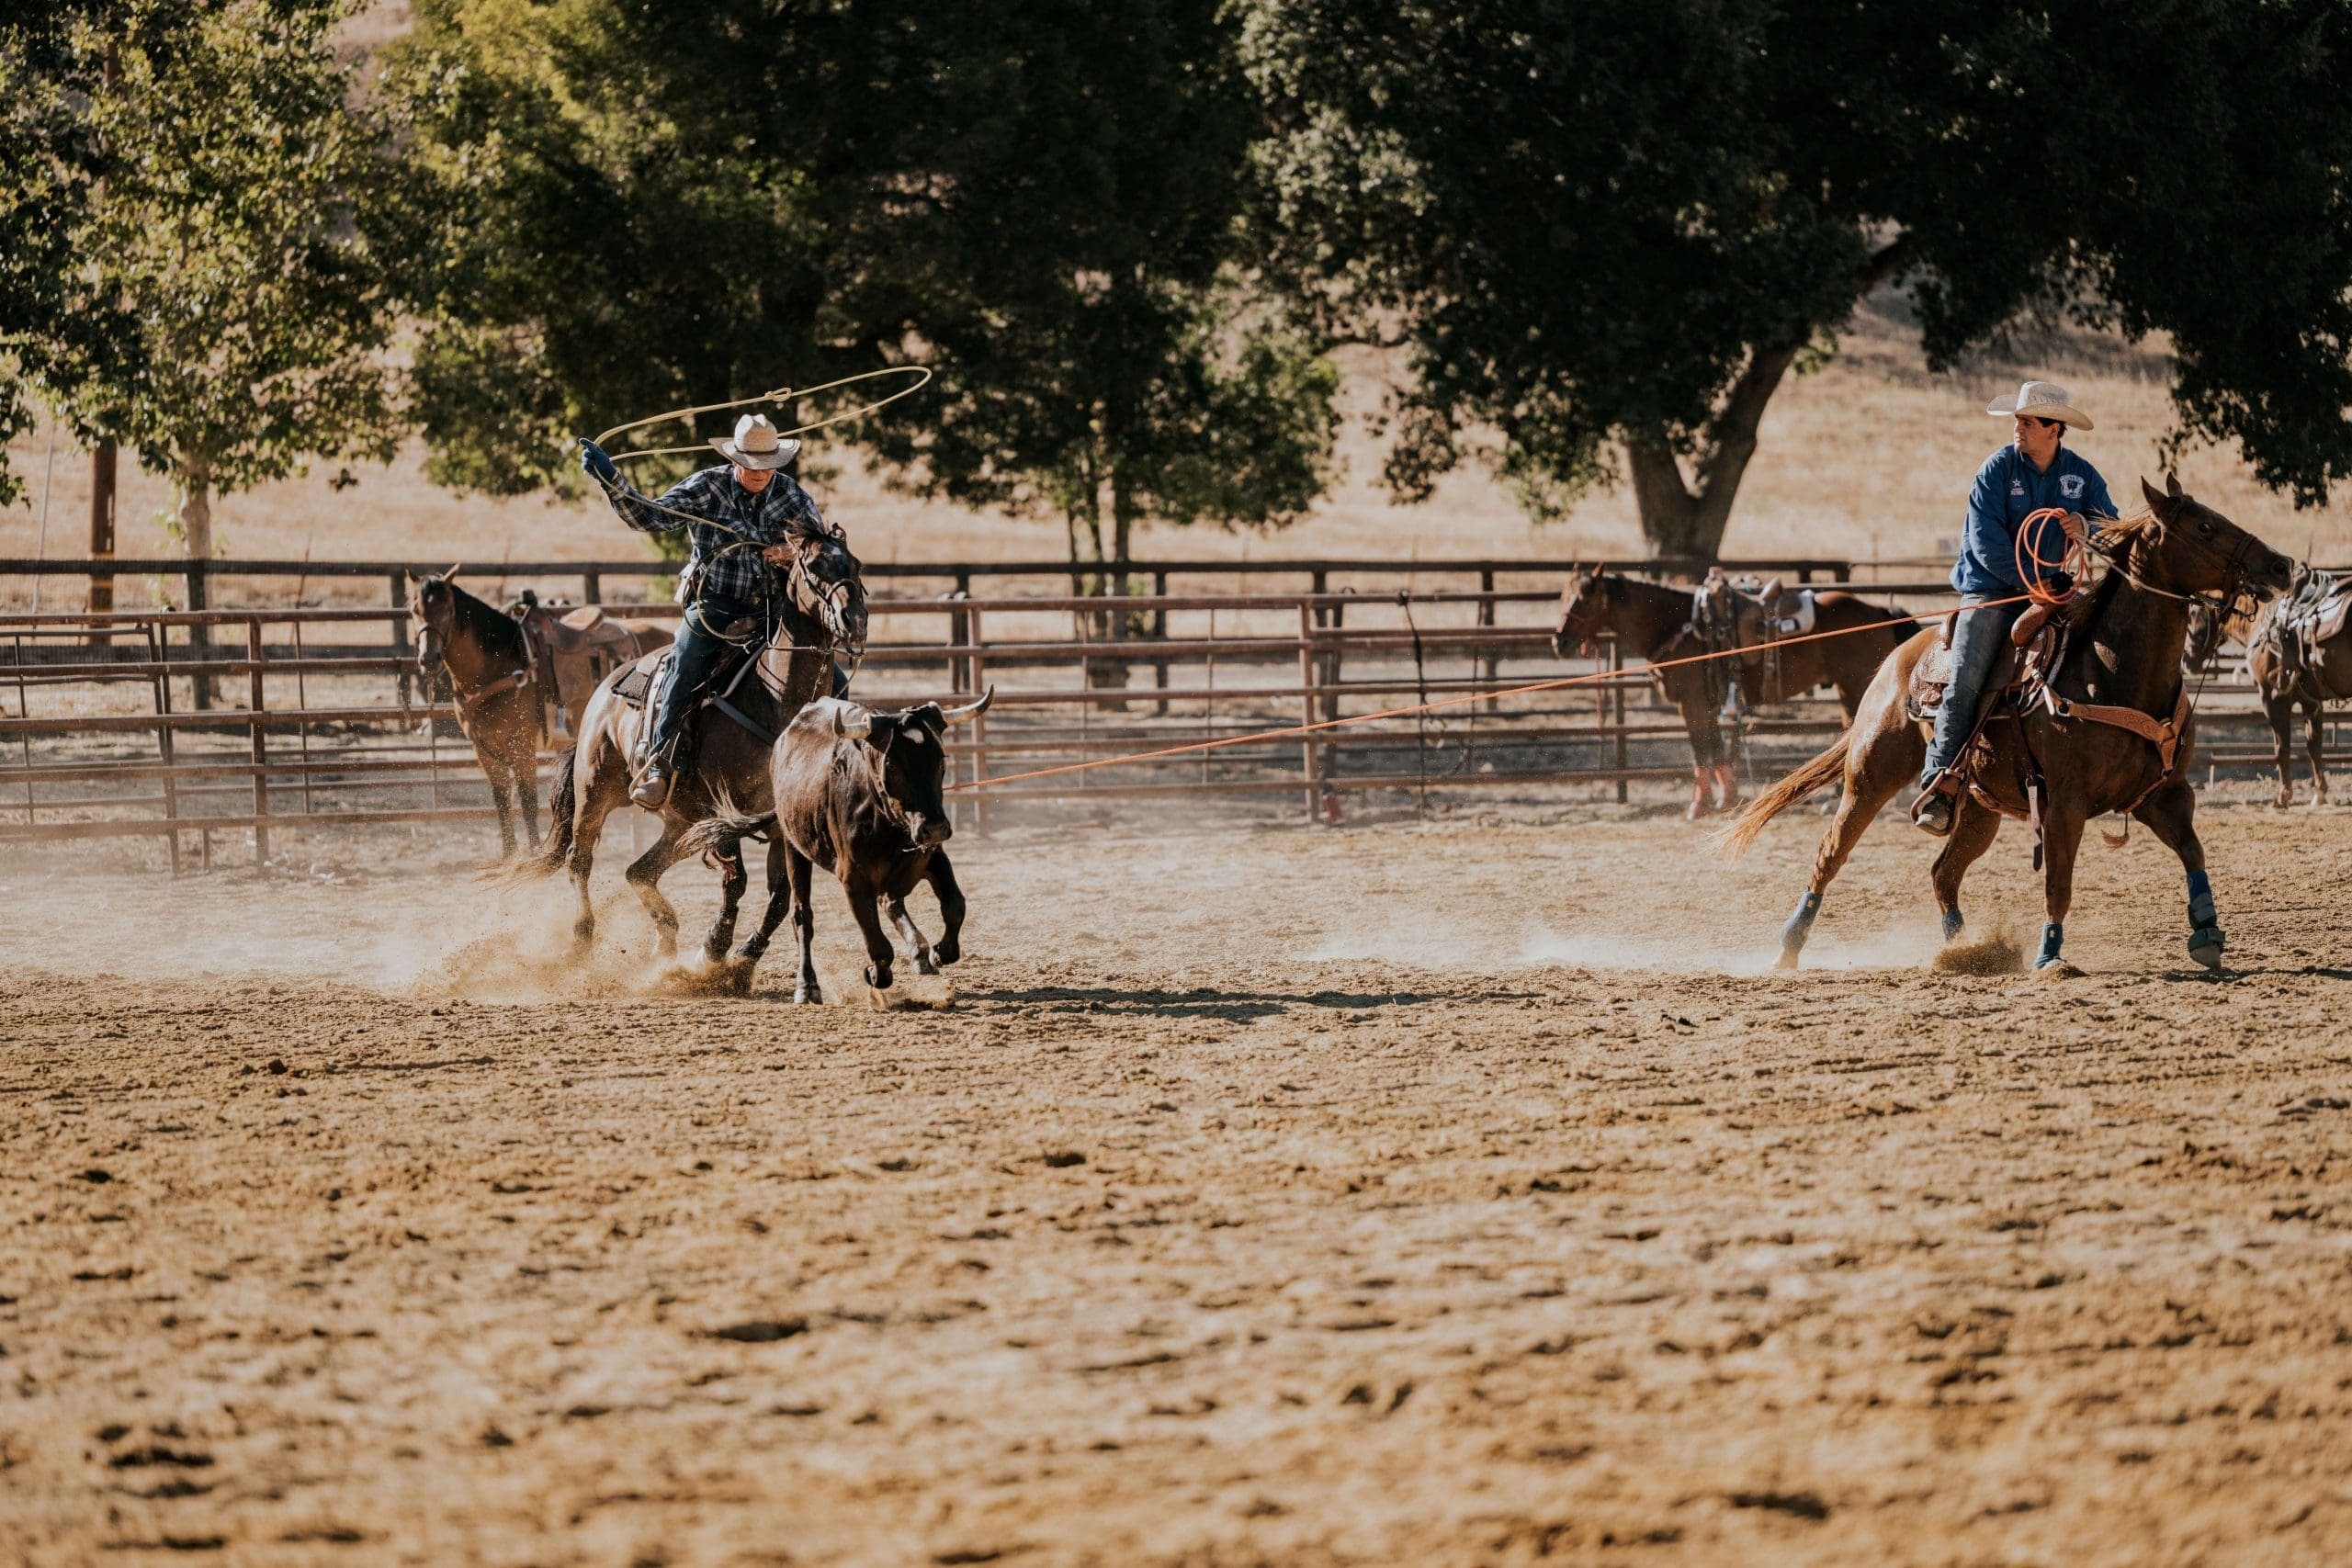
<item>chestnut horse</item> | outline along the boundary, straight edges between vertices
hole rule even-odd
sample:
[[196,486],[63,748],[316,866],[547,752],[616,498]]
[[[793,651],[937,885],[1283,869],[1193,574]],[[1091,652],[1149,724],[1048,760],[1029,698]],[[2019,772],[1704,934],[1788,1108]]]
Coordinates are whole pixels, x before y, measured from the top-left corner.
[[[1680,712],[1693,751],[1693,795],[1687,815],[1693,821],[1707,814],[1710,782],[1716,792],[1713,810],[1737,806],[1738,791],[1721,715],[1734,680],[1749,703],[1780,703],[1825,684],[1833,687],[1849,725],[1876,669],[1915,623],[1907,614],[1879,608],[1849,591],[1824,591],[1815,596],[1815,631],[1849,631],[1851,635],[1773,646],[1769,660],[1757,654],[1656,669],[1652,676],[1661,695]],[[1555,655],[1565,658],[1605,631],[1649,663],[1746,646],[1752,633],[1724,636],[1721,649],[1711,649],[1708,634],[1694,624],[1694,591],[1608,572],[1598,566],[1572,566],[1552,640]]]
[[[2019,712],[1986,723],[1979,743],[1991,753],[1961,796],[1953,829],[1932,864],[1932,883],[1948,943],[1963,931],[1958,893],[1968,866],[1994,841],[2003,816],[2029,816],[2028,780],[2040,779],[2046,922],[2035,967],[2058,964],[2080,839],[2091,818],[2128,810],[2178,855],[2188,874],[2190,957],[2217,969],[2224,946],[2193,820],[2195,795],[2187,778],[2195,727],[2182,669],[2189,603],[2202,596],[2222,614],[2245,593],[2274,592],[2287,585],[2292,563],[2228,519],[2181,492],[2176,478],[2163,493],[2143,481],[2148,514],[2105,525],[2093,547],[2110,561],[2108,571],[2070,607],[2071,638],[2042,694]],[[1819,844],[1807,890],[1782,932],[1781,967],[1794,968],[1827,887],[1880,809],[1919,775],[1932,718],[1913,718],[1907,698],[1914,670],[1941,637],[1931,628],[1915,635],[1880,670],[1846,736],[1758,797],[1725,835],[1725,849],[1736,857],[1782,810],[1842,777],[1844,798]]]
[[[626,874],[655,924],[661,954],[675,953],[678,916],[656,886],[661,876],[687,852],[680,842],[694,825],[726,809],[762,815],[770,810],[769,748],[803,705],[832,686],[836,649],[854,657],[863,645],[868,618],[859,563],[837,532],[796,534],[789,545],[771,547],[787,555],[785,594],[775,603],[772,635],[728,700],[741,720],[712,705],[696,716],[690,767],[682,768],[661,812],[662,836],[628,868]],[[650,673],[663,653],[655,651],[616,671],[598,688],[580,720],[578,744],[557,765],[548,844],[517,868],[517,875],[544,875],[568,868],[578,897],[573,952],[583,954],[593,941],[595,920],[587,887],[596,845],[606,818],[628,802],[632,756],[646,714],[617,693],[632,670]],[[730,853],[722,863],[722,908],[704,942],[704,955],[713,965],[726,962],[747,877],[740,854]],[[771,845],[772,871],[781,863]]]

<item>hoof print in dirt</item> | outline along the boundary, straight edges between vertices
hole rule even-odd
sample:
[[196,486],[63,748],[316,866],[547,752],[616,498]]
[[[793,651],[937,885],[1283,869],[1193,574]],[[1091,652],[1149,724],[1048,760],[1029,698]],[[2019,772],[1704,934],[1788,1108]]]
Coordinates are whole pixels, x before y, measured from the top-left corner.
[[808,1331],[808,1322],[803,1315],[779,1319],[753,1319],[708,1331],[705,1337],[746,1344],[769,1344],[797,1337]]

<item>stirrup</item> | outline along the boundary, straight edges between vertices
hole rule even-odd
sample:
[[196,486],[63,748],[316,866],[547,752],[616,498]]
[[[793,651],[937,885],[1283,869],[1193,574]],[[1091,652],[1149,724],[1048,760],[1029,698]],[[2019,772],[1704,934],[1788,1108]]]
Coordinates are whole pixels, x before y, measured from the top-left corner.
[[672,792],[673,780],[662,759],[648,761],[629,789],[629,797],[632,803],[646,810],[657,810],[666,804]]
[[1924,787],[1912,804],[1910,815],[1914,824],[1932,836],[1944,837],[1951,833],[1956,822],[1958,788],[1950,770],[1944,770]]

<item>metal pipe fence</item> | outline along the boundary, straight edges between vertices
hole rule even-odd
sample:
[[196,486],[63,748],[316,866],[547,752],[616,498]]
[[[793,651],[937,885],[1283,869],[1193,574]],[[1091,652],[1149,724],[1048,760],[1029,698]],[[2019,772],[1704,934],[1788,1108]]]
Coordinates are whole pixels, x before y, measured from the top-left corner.
[[[1561,570],[1552,562],[1130,563],[1128,574],[1221,576],[1240,590],[1102,596],[1048,592],[872,597],[874,635],[856,681],[859,698],[881,706],[1000,688],[994,708],[948,746],[957,783],[1124,756],[1116,766],[954,795],[961,819],[983,830],[1006,811],[1132,797],[1294,797],[1310,819],[1337,819],[1345,795],[1576,784],[1623,800],[1633,782],[1689,777],[1689,754],[1678,716],[1657,703],[1636,657],[1603,639],[1595,658],[1561,660],[1550,651],[1551,591],[1495,587],[1498,576]],[[255,858],[268,860],[274,832],[368,823],[477,822],[493,815],[471,749],[450,726],[454,709],[419,698],[404,605],[390,607],[266,605],[225,609],[0,615],[0,843],[151,836],[209,865],[217,834],[249,835]],[[1740,734],[1751,775],[1766,776],[1827,743],[1843,719],[1825,696],[1747,716]],[[1171,758],[1132,755],[1572,675],[1587,684]],[[2251,693],[2220,676],[2209,684],[2201,761],[2267,763],[2270,746],[2244,736]],[[1069,563],[868,567],[868,575],[899,580],[1069,579]],[[1846,562],[1731,563],[1831,582],[1850,581]],[[1941,585],[1905,582],[1855,590],[1930,610]],[[1252,573],[1306,575],[1306,592],[1264,588]],[[674,617],[668,604],[614,604],[608,614]],[[1398,581],[1476,581],[1477,588],[1396,589]],[[212,563],[260,577],[291,563]],[[385,563],[334,563],[345,574],[374,573]],[[1332,591],[1334,576],[1388,579]],[[1630,563],[1664,574],[1682,563]]]

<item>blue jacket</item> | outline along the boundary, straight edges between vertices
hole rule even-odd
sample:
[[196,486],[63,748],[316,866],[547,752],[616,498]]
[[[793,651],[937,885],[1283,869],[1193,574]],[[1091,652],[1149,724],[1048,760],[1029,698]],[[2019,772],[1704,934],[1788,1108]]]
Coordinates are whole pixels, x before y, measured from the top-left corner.
[[[2062,445],[2048,471],[2040,473],[2011,444],[1994,453],[1978,471],[1970,493],[1960,557],[1950,578],[1954,590],[1964,596],[2004,597],[2025,591],[2017,568],[2017,533],[2027,514],[2049,506],[2084,515],[2096,535],[2098,521],[2118,515],[2104,480],[2092,464]],[[2039,525],[2031,546],[2041,558],[2054,561],[2064,554],[2064,536],[2053,521]]]

